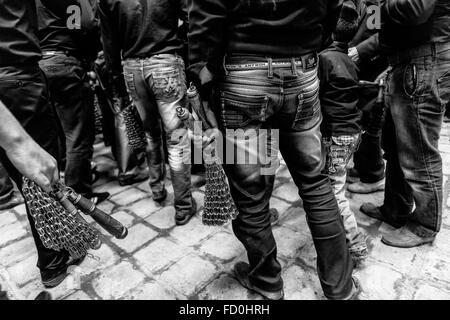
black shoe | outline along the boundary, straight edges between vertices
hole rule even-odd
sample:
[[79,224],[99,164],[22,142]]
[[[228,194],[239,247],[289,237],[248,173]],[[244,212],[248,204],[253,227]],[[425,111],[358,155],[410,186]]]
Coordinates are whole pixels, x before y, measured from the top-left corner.
[[108,199],[110,196],[111,195],[107,192],[102,192],[104,193],[92,193],[85,196],[86,198],[90,200],[96,205],[97,205]]
[[395,228],[399,228],[403,226],[404,224],[394,220],[388,216],[383,213],[380,208],[371,203],[365,203],[360,207],[360,211],[370,217],[377,220],[387,223]]
[[152,197],[154,201],[159,202],[159,203],[164,201],[167,197],[167,190],[164,188],[162,191],[158,192],[151,192],[153,193]]
[[52,300],[52,297],[50,293],[46,291],[43,291],[37,296],[36,297],[34,300]]
[[62,283],[67,276],[67,268],[73,265],[78,265],[82,263],[86,256],[84,256],[77,259],[74,259],[69,257],[67,262],[62,263],[59,267],[41,272],[41,276],[43,285],[47,288],[53,288],[57,286]]
[[190,221],[192,217],[196,214],[197,210],[197,206],[196,202],[194,198],[192,198],[192,206],[190,211],[188,212],[176,212],[175,219],[176,225],[180,226],[185,225]]
[[136,175],[126,177],[124,176],[119,176],[118,180],[120,186],[127,186],[136,184],[144,181],[148,179],[149,179],[149,177],[148,173],[143,172],[143,173]]
[[259,288],[251,284],[250,280],[248,276],[249,270],[249,264],[242,262],[237,262],[234,267],[234,273],[236,277],[240,284],[249,290],[253,291],[259,294],[265,298],[269,300],[282,300],[284,297],[284,293],[283,289],[276,291],[267,291]]

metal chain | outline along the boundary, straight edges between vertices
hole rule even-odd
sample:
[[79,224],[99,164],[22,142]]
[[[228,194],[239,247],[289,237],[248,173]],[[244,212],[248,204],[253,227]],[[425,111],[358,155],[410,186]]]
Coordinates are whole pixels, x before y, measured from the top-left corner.
[[225,173],[221,165],[215,164],[205,164],[206,172],[206,180],[205,191],[204,210],[202,218],[203,224],[207,225],[218,226],[223,225],[230,220],[234,220],[239,213],[231,196]]
[[146,148],[147,142],[141,119],[138,118],[135,107],[132,103],[131,105],[122,111],[124,119],[125,126],[125,130],[129,141],[130,147],[134,150],[141,150]]
[[[38,234],[42,242],[45,247],[56,251],[67,250],[73,258],[79,258],[86,255],[88,249],[99,249],[100,241],[97,231],[88,224],[80,215],[78,211],[74,212],[68,212],[57,199],[53,191],[49,194],[42,190],[38,185],[26,178],[23,179],[22,191]],[[67,192],[68,188],[60,182],[55,186],[54,191]]]

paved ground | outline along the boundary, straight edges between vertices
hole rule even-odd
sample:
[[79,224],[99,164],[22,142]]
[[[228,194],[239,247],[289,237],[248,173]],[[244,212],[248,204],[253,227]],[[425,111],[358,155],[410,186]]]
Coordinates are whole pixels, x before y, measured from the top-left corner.
[[[78,268],[71,268],[69,277],[58,287],[50,291],[57,299],[261,299],[240,286],[229,272],[236,261],[246,260],[243,248],[233,235],[230,227],[206,227],[201,224],[200,216],[203,203],[203,190],[200,177],[193,177],[195,188],[194,195],[199,205],[199,214],[185,227],[174,227],[173,192],[162,205],[155,204],[151,199],[147,183],[121,188],[114,179],[116,171],[108,148],[96,145],[96,160],[104,176],[96,185],[96,191],[109,191],[113,196],[100,207],[129,227],[129,236],[124,240],[116,240],[103,233],[103,244],[100,250],[93,251]],[[358,211],[360,204],[366,201],[382,202],[383,193],[368,196],[349,195],[352,207],[361,226],[369,236],[370,257],[365,266],[356,272],[363,286],[362,299],[450,299],[450,201],[444,204],[443,227],[434,245],[405,250],[387,247],[380,242],[381,235],[390,231],[389,227],[365,216]],[[323,299],[315,268],[316,257],[305,219],[305,214],[295,188],[286,167],[281,167],[271,205],[281,212],[281,220],[273,230],[279,246],[279,255],[284,270],[286,299]],[[0,283],[8,289],[11,299],[32,299],[43,289],[36,264],[36,254],[25,213],[24,205],[9,211],[0,212]],[[448,198],[450,186],[450,126],[446,125],[441,141],[441,150],[444,156],[445,190],[444,199]],[[168,181],[168,191],[172,187]]]

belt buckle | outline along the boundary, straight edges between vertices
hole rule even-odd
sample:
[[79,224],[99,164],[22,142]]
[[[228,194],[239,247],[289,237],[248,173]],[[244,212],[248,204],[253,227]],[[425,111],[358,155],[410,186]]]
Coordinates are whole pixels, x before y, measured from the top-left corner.
[[312,54],[305,55],[301,57],[301,61],[304,68],[304,70],[306,70],[313,69],[317,67],[318,63],[317,55],[314,53],[310,53]]

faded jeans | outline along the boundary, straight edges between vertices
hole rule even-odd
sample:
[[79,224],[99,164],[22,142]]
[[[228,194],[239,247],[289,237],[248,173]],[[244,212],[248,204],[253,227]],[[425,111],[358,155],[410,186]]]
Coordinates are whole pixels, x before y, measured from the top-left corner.
[[442,219],[443,181],[442,160],[438,146],[445,108],[450,99],[450,43],[445,44],[429,44],[389,58],[393,68],[387,80],[387,101],[388,107],[383,135],[383,145],[387,162],[386,177],[385,200],[381,209],[384,214],[401,224],[407,224],[408,228],[418,235],[424,237],[434,236],[440,230]]
[[[317,265],[318,273],[325,295],[330,299],[341,299],[347,297],[352,289],[352,263],[346,243],[344,228],[329,179],[322,171],[324,166],[321,145],[320,123],[322,118],[318,96],[319,84],[316,67],[304,70],[298,59],[285,59],[281,60],[255,56],[234,56],[227,58],[225,75],[221,76],[216,84],[214,109],[222,130],[226,135],[238,129],[244,130],[248,135],[244,142],[249,146],[249,153],[256,152],[259,158],[263,158],[259,151],[251,150],[259,144],[251,142],[260,139],[262,135],[273,136],[275,131],[279,131],[279,148],[302,198],[308,222],[318,256]],[[277,258],[277,248],[270,221],[269,202],[272,192],[272,185],[275,172],[265,172],[267,161],[255,163],[240,163],[228,164],[224,166],[230,185],[231,193],[239,211],[237,219],[233,221],[233,231],[246,248],[250,267],[249,272],[250,281],[259,288],[270,291],[276,291],[282,288],[281,266]],[[236,142],[234,152],[238,152],[243,146]],[[268,63],[267,67],[254,67],[261,63]],[[279,66],[278,62],[283,62],[285,66]]]
[[[183,123],[178,117],[176,111],[178,107],[187,107],[185,67],[182,58],[175,54],[163,54],[144,59],[129,59],[124,61],[124,75],[128,91],[141,117],[149,142],[147,150],[147,156],[150,174],[150,186],[153,192],[160,192],[164,189],[165,165],[162,139],[164,126],[166,137],[171,178],[174,191],[175,205],[176,212],[190,212],[192,205],[191,182],[191,154],[190,149],[191,145]],[[180,135],[176,134],[179,130]]]
[[358,134],[353,136],[349,136],[347,143],[340,142],[340,137],[323,138],[323,145],[326,150],[327,156],[325,171],[328,175],[331,181],[336,199],[338,203],[339,209],[344,225],[348,246],[351,248],[358,246],[365,242],[364,236],[360,231],[354,214],[350,208],[350,204],[345,194],[346,190],[345,188],[347,175],[347,166],[349,161],[358,147],[360,139],[360,135]]

